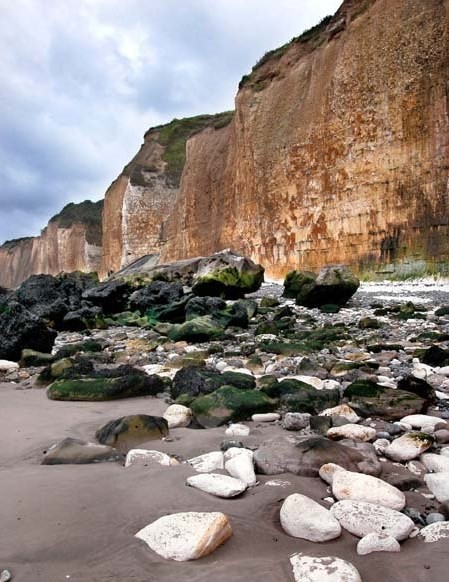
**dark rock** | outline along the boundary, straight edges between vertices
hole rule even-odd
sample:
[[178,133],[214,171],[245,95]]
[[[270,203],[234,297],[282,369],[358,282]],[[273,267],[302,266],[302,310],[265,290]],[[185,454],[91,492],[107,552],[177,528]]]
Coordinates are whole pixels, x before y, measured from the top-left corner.
[[130,284],[122,280],[110,280],[102,283],[93,288],[87,290],[82,294],[83,299],[87,300],[101,308],[105,314],[112,314],[122,312],[126,310],[129,297],[132,291]]
[[317,276],[315,273],[304,271],[292,271],[288,272],[284,281],[284,286],[283,297],[294,299],[296,299],[300,292],[304,292],[314,287]]
[[168,331],[168,337],[173,341],[186,341],[190,343],[205,342],[211,340],[216,340],[222,338],[224,334],[224,328],[209,316],[202,316],[184,323],[175,325]]
[[426,516],[426,524],[429,525],[433,523],[442,522],[446,520],[444,515],[442,513],[432,512]]
[[138,310],[143,314],[155,306],[159,307],[163,305],[166,306],[179,301],[184,297],[183,286],[179,283],[173,282],[171,283],[163,281],[153,281],[152,283],[132,293],[130,297],[129,305],[131,310]]
[[231,448],[243,448],[244,446],[242,442],[241,441],[229,440],[223,440],[220,446],[220,450],[224,452]]
[[264,308],[273,308],[279,306],[280,303],[278,298],[276,297],[272,297],[266,296],[261,299],[260,306]]
[[209,394],[197,398],[189,405],[199,423],[206,428],[220,426],[230,421],[240,421],[248,419],[253,414],[271,412],[276,408],[276,402],[258,390],[242,390],[232,386],[224,386]]
[[101,352],[108,344],[108,342],[90,339],[88,339],[81,342],[71,343],[73,344],[68,344],[59,349],[55,356],[55,359],[59,359],[73,356],[79,353],[94,353]]
[[441,504],[440,505],[438,509],[439,509],[439,512],[445,516],[446,520],[449,520],[449,499]]
[[423,356],[421,357],[421,361],[425,364],[431,366],[444,366],[449,365],[449,351],[443,349],[438,346],[432,346],[424,352]]
[[333,421],[332,417],[328,416],[310,416],[310,427],[312,430],[324,435],[326,434],[329,429],[333,426]]
[[364,329],[377,329],[381,327],[380,323],[377,319],[369,317],[364,317],[366,318],[361,318],[359,321],[358,327],[363,330]]
[[89,443],[75,438],[67,437],[49,448],[41,464],[44,465],[69,464],[86,464],[102,462],[124,462],[124,457],[115,449],[109,446],[101,445],[94,443]]
[[230,326],[235,326],[244,328],[248,327],[248,312],[244,305],[238,302],[228,306],[225,301],[218,297],[193,297],[188,302],[186,308],[186,320],[189,321],[201,316],[209,316],[217,322],[222,327],[226,328]]
[[267,334],[278,335],[279,331],[279,327],[275,321],[266,321],[259,323],[256,327],[254,333],[256,336],[259,335],[263,335]]
[[435,400],[435,391],[432,386],[422,379],[410,375],[398,381],[398,389],[413,393],[426,400],[430,403]]
[[438,316],[445,316],[449,315],[449,306],[442,306],[435,311],[435,315]]
[[425,518],[417,509],[409,507],[407,507],[402,510],[402,513],[411,519],[415,524],[425,526],[426,524]]
[[213,392],[219,388],[226,385],[231,385],[237,388],[245,390],[255,389],[256,382],[253,377],[246,374],[230,371],[222,373],[196,366],[190,366],[178,370],[174,377],[170,393],[172,398],[177,399],[180,395],[185,395],[192,398]]
[[340,310],[340,306],[332,303],[326,303],[328,304],[320,305],[319,308],[322,313],[331,314],[335,314],[339,312]]
[[449,430],[444,429],[440,429],[435,431],[434,436],[438,444],[449,444]]
[[168,423],[164,418],[160,417],[141,414],[142,415],[135,415],[125,416],[109,422],[96,432],[96,438],[102,444],[112,446],[123,452],[129,450],[138,444],[152,440],[159,440],[169,435]]
[[102,309],[97,306],[84,306],[77,310],[66,313],[62,321],[59,326],[59,329],[71,331],[82,331],[88,329],[101,329],[105,327]]
[[327,463],[335,463],[350,471],[361,472],[377,476],[380,472],[379,463],[366,458],[360,451],[322,437],[313,437],[305,439],[292,436],[278,437],[265,443],[255,452],[254,459],[258,472],[269,475],[279,474],[287,472],[306,477],[317,477],[320,468]]
[[20,367],[31,367],[46,366],[54,362],[55,358],[56,357],[49,353],[44,353],[29,349],[23,349],[22,352],[20,362]]
[[[318,390],[308,384],[297,391],[285,394],[280,399],[280,404],[289,412],[307,412],[313,415],[317,415],[325,409],[333,407],[339,404],[340,400],[340,394],[338,389],[330,390]],[[282,384],[285,380],[279,383]]]

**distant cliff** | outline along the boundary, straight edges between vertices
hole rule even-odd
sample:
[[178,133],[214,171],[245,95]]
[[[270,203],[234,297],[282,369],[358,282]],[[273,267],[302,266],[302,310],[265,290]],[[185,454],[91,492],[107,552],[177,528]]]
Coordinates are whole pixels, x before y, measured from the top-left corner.
[[48,274],[56,274],[60,272],[83,271],[99,271],[101,264],[102,219],[101,221],[103,201],[95,202],[86,201],[79,204],[69,204],[58,214],[51,218],[46,228],[42,231],[40,236],[9,241],[0,246],[0,285],[13,288],[33,274],[43,273]]

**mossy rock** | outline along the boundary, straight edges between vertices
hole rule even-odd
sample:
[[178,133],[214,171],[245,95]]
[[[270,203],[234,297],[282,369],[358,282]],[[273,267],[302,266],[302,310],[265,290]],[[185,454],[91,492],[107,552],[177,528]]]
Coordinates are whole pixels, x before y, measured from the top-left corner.
[[214,296],[229,299],[237,299],[242,298],[246,294],[257,291],[260,287],[264,279],[264,272],[261,267],[254,270],[247,270],[240,272],[235,266],[228,266],[224,268],[217,269],[196,278],[192,290],[196,295],[203,296]]
[[254,332],[255,335],[278,335],[279,333],[279,328],[277,322],[273,321],[264,321],[257,325]]
[[174,377],[170,392],[172,398],[179,400],[180,396],[186,396],[190,398],[195,398],[202,395],[211,393],[225,385],[231,385],[240,389],[247,390],[255,388],[255,379],[250,375],[230,371],[222,373],[212,370],[193,366],[179,370]]
[[337,305],[332,303],[326,303],[328,304],[321,305],[319,308],[322,313],[329,314],[335,314],[339,312],[341,307]]
[[231,385],[237,388],[244,390],[250,390],[256,388],[256,381],[254,377],[247,374],[238,372],[230,371],[224,371],[220,377],[220,381],[222,381],[224,385]]
[[224,334],[224,328],[219,325],[214,319],[209,316],[203,316],[172,327],[168,333],[168,337],[173,341],[186,341],[190,343],[203,342],[222,338]]
[[442,306],[435,311],[435,315],[439,317],[449,315],[449,306]]
[[232,386],[223,386],[212,393],[195,399],[190,406],[199,424],[207,428],[220,426],[230,421],[242,421],[248,419],[253,414],[270,412],[276,409],[276,402],[263,393],[257,390],[242,390]]
[[66,371],[74,366],[75,362],[72,358],[63,358],[51,364],[50,368],[51,370],[51,374],[52,378],[58,378],[66,372]]
[[51,354],[37,351],[29,349],[24,349],[21,354],[20,365],[22,367],[47,366],[55,361],[55,356]]
[[104,321],[109,325],[113,325],[123,327],[123,326],[136,327],[147,328],[151,327],[151,325],[146,317],[142,317],[139,312],[132,312],[129,311],[125,312],[119,313],[108,318]]
[[302,343],[296,342],[283,342],[262,342],[260,345],[260,349],[267,353],[272,353],[278,355],[284,355],[289,356],[301,354],[305,353],[306,351],[305,345]]
[[340,403],[340,394],[338,389],[330,390],[317,390],[312,386],[305,384],[301,388],[283,395],[280,400],[281,405],[289,412],[309,413],[313,415],[317,415],[326,408],[330,408],[336,406]]
[[284,282],[284,286],[283,297],[289,298],[296,299],[301,290],[305,287],[308,289],[314,287],[317,276],[315,273],[304,271],[299,272],[294,270],[287,273]]
[[279,299],[276,297],[272,297],[266,296],[261,299],[260,306],[264,308],[272,308],[276,307],[280,305]]
[[100,377],[88,378],[64,379],[58,380],[49,386],[47,390],[47,397],[53,400],[84,401],[103,401],[140,396],[155,395],[165,390],[165,384],[163,380],[157,376],[146,376],[139,374],[130,374],[120,377],[105,378]]
[[359,328],[363,330],[368,329],[379,329],[381,326],[380,321],[375,318],[370,317],[360,318],[358,325]]
[[185,320],[186,307],[189,301],[192,297],[192,295],[185,295],[179,300],[166,305],[159,305],[161,306],[154,305],[145,312],[145,316],[148,322],[152,325],[158,322],[179,323],[183,323]]
[[246,310],[248,317],[248,319],[251,319],[257,314],[258,310],[258,305],[256,301],[251,299],[240,299],[236,302],[240,305]]
[[111,446],[122,452],[126,452],[138,444],[152,440],[159,440],[169,435],[168,422],[161,417],[142,414],[135,415],[125,416],[109,422],[96,432],[96,438],[101,444]]
[[66,345],[59,349],[55,356],[55,359],[60,359],[68,357],[72,357],[78,353],[82,352],[86,353],[91,352],[93,353],[100,352],[104,349],[105,345],[104,343],[96,340],[88,339],[84,341]]
[[[287,394],[293,394],[301,390],[306,389],[310,387],[310,385],[298,380],[286,378],[282,380],[274,382],[272,381],[265,381],[265,385],[260,389],[271,398],[280,398]],[[268,376],[269,379],[274,377]]]

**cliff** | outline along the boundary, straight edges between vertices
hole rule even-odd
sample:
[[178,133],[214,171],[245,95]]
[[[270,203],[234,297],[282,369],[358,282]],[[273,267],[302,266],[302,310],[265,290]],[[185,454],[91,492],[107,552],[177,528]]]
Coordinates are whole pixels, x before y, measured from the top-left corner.
[[46,228],[41,232],[40,236],[8,241],[0,247],[0,286],[12,288],[17,286],[31,275],[43,273],[54,275],[61,272],[81,271],[85,272],[98,271],[101,264],[101,251],[102,229],[101,216],[103,201],[95,203],[88,201],[78,204],[69,204],[58,214],[51,218]]

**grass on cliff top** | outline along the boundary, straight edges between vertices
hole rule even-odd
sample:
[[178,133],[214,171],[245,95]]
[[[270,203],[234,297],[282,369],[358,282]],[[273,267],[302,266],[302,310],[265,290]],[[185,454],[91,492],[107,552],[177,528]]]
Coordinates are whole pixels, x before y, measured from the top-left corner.
[[49,222],[58,222],[60,228],[69,228],[74,224],[83,224],[87,226],[86,235],[87,242],[91,244],[101,244],[102,222],[102,213],[104,201],[93,202],[89,200],[79,203],[69,203],[57,214],[51,218]]
[[186,142],[190,137],[208,127],[219,129],[229,124],[233,117],[234,113],[232,110],[214,115],[202,115],[194,117],[181,119],[175,119],[168,124],[154,128],[159,131],[159,143],[164,146],[165,150],[162,157],[167,164],[166,173],[168,178],[175,186],[179,185],[186,158]]

